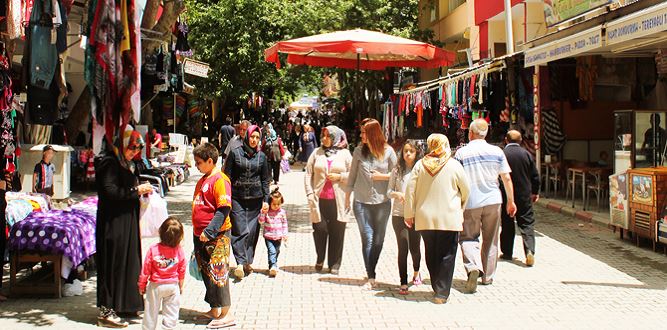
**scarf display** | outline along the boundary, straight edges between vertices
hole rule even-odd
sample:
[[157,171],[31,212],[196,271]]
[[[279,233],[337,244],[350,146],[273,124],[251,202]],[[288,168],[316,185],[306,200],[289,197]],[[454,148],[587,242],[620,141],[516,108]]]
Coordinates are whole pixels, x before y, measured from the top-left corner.
[[[137,123],[140,119],[140,22],[141,18],[139,6],[135,6],[135,0],[114,1],[110,0],[90,0],[88,8],[88,24],[85,28],[86,41],[84,78],[91,92],[91,101],[92,117],[97,122],[97,126],[103,129],[107,142],[114,141],[114,136],[120,136],[132,117]],[[95,138],[99,139],[101,135],[95,134]]]
[[448,138],[442,134],[431,134],[427,140],[428,147],[430,152],[422,159],[422,163],[429,175],[434,176],[444,167],[451,156],[451,151]]
[[252,125],[248,127],[245,138],[243,140],[243,148],[245,152],[249,157],[253,157],[255,154],[259,149],[259,143],[256,148],[252,148],[250,145],[250,138],[253,132],[260,131],[260,128],[256,125]]

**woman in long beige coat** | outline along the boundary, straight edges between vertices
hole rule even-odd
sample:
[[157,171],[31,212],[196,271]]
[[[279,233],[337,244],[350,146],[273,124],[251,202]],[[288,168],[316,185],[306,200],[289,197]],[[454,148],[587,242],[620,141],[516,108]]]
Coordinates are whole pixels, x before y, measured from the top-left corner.
[[321,272],[323,268],[328,243],[328,265],[332,274],[338,274],[342,257],[346,224],[349,212],[346,207],[350,202],[345,200],[346,196],[341,187],[346,184],[352,160],[352,156],[347,147],[347,143],[344,132],[338,127],[332,125],[324,128],[321,133],[321,147],[315,149],[308,159],[306,167],[305,188],[309,203],[310,217],[314,231],[313,235],[317,254],[316,271]]
[[420,233],[424,242],[426,263],[430,274],[432,287],[435,293],[434,303],[442,304],[447,302],[451,288],[458,245],[458,237],[463,228],[463,211],[469,196],[469,183],[462,166],[459,162],[451,157],[451,151],[447,137],[441,134],[431,134],[427,140],[429,153],[413,167],[412,176],[408,182],[405,195],[404,212],[406,226],[410,227],[414,226]]

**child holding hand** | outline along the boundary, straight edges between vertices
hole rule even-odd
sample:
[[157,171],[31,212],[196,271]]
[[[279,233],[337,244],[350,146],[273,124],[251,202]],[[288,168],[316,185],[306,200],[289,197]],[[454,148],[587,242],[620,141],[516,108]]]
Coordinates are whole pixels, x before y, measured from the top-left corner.
[[269,274],[270,277],[275,277],[278,271],[277,262],[278,256],[280,252],[281,243],[287,241],[288,226],[286,213],[281,207],[285,200],[277,187],[271,192],[271,201],[269,210],[261,213],[258,220],[260,225],[263,225],[264,229],[264,236],[268,252]]
[[144,330],[152,330],[157,328],[157,320],[161,305],[163,316],[162,326],[166,329],[172,329],[176,327],[179,318],[180,302],[180,296],[182,292],[186,267],[186,261],[184,253],[180,245],[184,235],[183,226],[178,219],[171,217],[164,221],[159,230],[160,242],[153,245],[148,250],[138,282],[139,290],[142,295],[146,293],[146,300],[145,311],[142,325]]

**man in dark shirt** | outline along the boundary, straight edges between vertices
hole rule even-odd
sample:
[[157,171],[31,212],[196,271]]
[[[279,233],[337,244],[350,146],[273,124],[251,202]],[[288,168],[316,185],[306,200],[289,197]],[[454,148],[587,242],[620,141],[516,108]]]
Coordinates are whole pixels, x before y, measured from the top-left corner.
[[[500,245],[503,259],[508,260],[512,260],[515,232],[514,219],[519,227],[523,240],[524,250],[526,257],[526,266],[533,266],[535,250],[534,217],[532,204],[539,199],[540,180],[536,165],[532,155],[520,145],[522,140],[521,133],[515,130],[510,130],[506,136],[506,145],[504,152],[511,169],[511,178],[514,189],[514,199],[517,209],[515,217],[511,217],[504,212],[502,214],[502,229],[500,239]],[[503,203],[507,200],[504,189],[503,191]]]

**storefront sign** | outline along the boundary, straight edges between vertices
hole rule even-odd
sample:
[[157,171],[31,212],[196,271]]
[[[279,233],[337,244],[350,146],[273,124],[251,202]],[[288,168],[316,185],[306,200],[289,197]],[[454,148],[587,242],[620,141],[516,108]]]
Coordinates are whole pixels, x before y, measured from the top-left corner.
[[543,45],[527,50],[525,54],[525,67],[540,65],[563,58],[570,57],[601,47],[602,31],[602,27],[599,26],[592,29],[587,30],[561,40]]
[[613,0],[544,0],[544,9],[545,19],[548,25],[550,26],[584,13],[613,2]]
[[208,77],[208,72],[210,69],[209,64],[202,62],[196,61],[188,58],[183,62],[184,72],[187,74],[195,75],[196,76],[206,78]]
[[606,44],[611,45],[661,32],[667,30],[667,3],[663,3],[646,9],[611,22],[607,24],[606,31]]

